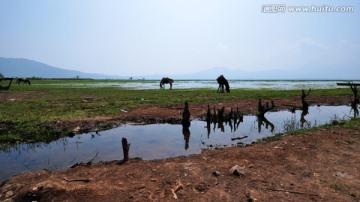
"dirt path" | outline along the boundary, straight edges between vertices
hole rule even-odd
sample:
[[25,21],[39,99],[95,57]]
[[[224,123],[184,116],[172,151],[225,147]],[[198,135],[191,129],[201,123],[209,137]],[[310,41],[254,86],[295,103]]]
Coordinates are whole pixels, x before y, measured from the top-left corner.
[[[271,142],[254,144],[246,147],[230,148],[221,150],[205,151],[201,154],[192,156],[150,161],[132,160],[123,164],[112,163],[97,165],[81,166],[58,172],[40,171],[16,176],[3,183],[0,187],[0,201],[152,201],[313,201],[360,201],[360,128],[350,129],[339,126],[334,126],[329,128],[310,131],[305,134],[283,137],[279,140]],[[111,119],[133,120],[157,120],[178,119],[182,105],[157,105],[142,107],[131,112],[122,114]],[[255,100],[231,101],[219,103],[211,103],[217,106],[236,107],[237,105],[245,112],[254,112]],[[346,103],[346,99],[338,97],[318,97],[310,103],[315,104],[329,104],[333,105]],[[193,118],[204,114],[208,103],[189,105]],[[284,104],[297,105],[296,99],[273,100],[279,107]],[[240,166],[238,175],[231,174],[230,170],[235,165]]]

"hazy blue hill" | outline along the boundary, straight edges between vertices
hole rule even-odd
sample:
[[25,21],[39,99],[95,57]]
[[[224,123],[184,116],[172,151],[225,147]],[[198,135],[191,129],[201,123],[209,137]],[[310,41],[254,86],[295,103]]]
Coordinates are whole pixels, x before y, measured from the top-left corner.
[[78,71],[62,69],[57,67],[53,67],[49,65],[39,62],[31,60],[18,58],[8,58],[0,57],[0,72],[4,74],[5,77],[30,77],[53,78],[75,78],[77,75],[81,78],[92,78],[96,79],[117,78],[121,78],[116,76],[96,74],[91,74]]
[[[202,71],[193,73],[185,74],[168,75],[164,74],[145,75],[139,76],[133,76],[134,79],[147,79],[145,80],[153,79],[157,80],[167,76],[176,79],[206,79],[215,80],[219,75],[223,75],[228,79],[251,80],[280,80],[284,79],[295,80],[322,80],[326,79],[345,80],[360,80],[360,68],[352,67],[351,71],[344,71],[335,65],[333,66],[324,67],[320,65],[315,65],[313,66],[305,66],[301,68],[290,70],[272,70],[254,71],[250,68],[247,70],[236,70],[223,67],[217,67]],[[69,70],[51,66],[40,62],[26,59],[0,57],[0,72],[6,76],[4,77],[30,77],[53,78],[74,78],[78,76],[81,78],[106,79],[127,79],[131,76],[124,76],[108,75],[84,73],[79,71]]]

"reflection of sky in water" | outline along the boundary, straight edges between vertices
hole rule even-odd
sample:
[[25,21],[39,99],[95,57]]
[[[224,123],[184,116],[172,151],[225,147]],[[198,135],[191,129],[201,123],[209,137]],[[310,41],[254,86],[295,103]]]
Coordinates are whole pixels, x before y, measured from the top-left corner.
[[[339,88],[336,84],[338,82],[345,82],[343,81],[280,81],[251,81],[233,80],[229,81],[231,89],[271,89],[282,90],[305,89],[324,89]],[[64,85],[72,87],[116,87],[128,89],[160,89],[159,81],[138,81],[116,82],[118,81],[110,82],[101,82],[79,83],[69,83],[67,80],[67,83],[61,84],[53,84],[56,85]],[[176,89],[206,88],[213,89],[217,89],[218,85],[216,80],[182,80],[173,82],[173,88]],[[164,84],[166,89],[170,88],[169,84]]]
[[[272,133],[270,127],[266,130],[265,125],[261,126],[261,131],[259,132],[257,117],[252,115],[246,115],[236,130],[230,128],[229,124],[224,124],[224,133],[219,128],[211,123],[209,135],[206,122],[196,120],[192,121],[190,129],[189,148],[185,151],[185,142],[181,125],[162,124],[142,125],[128,125],[100,132],[98,134],[92,133],[77,135],[72,138],[68,137],[48,144],[23,144],[11,149],[6,153],[0,151],[0,182],[12,175],[22,172],[43,169],[55,170],[62,169],[77,162],[87,162],[98,153],[95,162],[102,161],[119,160],[123,158],[121,142],[121,137],[126,137],[131,145],[130,148],[130,157],[140,157],[144,159],[156,159],[182,155],[186,155],[200,153],[201,149],[209,148],[210,145],[216,146],[221,145],[234,145],[239,142],[247,144],[256,141],[261,138],[284,132],[284,128],[289,126],[293,122],[292,127],[296,129],[301,128],[300,123],[301,111],[297,110],[294,114],[288,111],[269,112],[264,115],[274,126],[274,130]],[[309,113],[305,117],[307,123],[303,127],[322,125],[329,122],[333,119],[348,119],[352,114],[349,106],[324,106],[318,107],[314,106],[309,108]],[[249,136],[245,139],[232,141],[231,138],[241,136]]]

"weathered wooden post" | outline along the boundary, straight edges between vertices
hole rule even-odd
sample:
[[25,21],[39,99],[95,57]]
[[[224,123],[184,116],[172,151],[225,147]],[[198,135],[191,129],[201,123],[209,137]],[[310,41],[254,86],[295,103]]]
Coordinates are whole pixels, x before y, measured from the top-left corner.
[[211,129],[210,131],[211,121],[211,115],[210,104],[208,104],[208,108],[206,116],[207,127],[208,135],[208,140],[210,135]]
[[182,116],[182,122],[183,126],[185,126],[189,127],[190,125],[190,113],[189,109],[188,102],[185,102],[184,108]]
[[0,90],[9,90],[10,87],[13,80],[13,78],[0,78],[0,82],[4,80],[4,81],[9,80],[10,81],[8,85],[9,86],[4,87],[0,85]]
[[357,83],[350,82],[346,83],[337,83],[338,86],[350,86],[351,89],[354,95],[354,103],[358,104],[359,102],[358,92],[357,88],[360,84],[360,83]]
[[208,104],[208,108],[206,116],[206,121],[209,122],[211,121],[211,115],[210,104]]
[[129,157],[129,154],[130,144],[128,144],[128,142],[126,138],[122,138],[122,145],[124,158],[123,161],[124,162],[128,161]]
[[189,107],[187,102],[185,102],[184,110],[182,116],[183,114],[182,125],[182,131],[184,136],[185,144],[185,150],[187,150],[189,146],[190,132],[189,128],[191,124],[190,119],[190,114]]
[[213,122],[216,126],[217,120],[217,116],[215,107],[214,105],[213,112]]
[[357,88],[360,84],[360,83],[357,83],[350,82],[346,83],[337,83],[338,86],[350,86],[351,89],[354,95],[354,99],[352,99],[350,100],[352,109],[354,110],[354,117],[357,117],[359,113],[359,111],[357,107],[357,103],[358,105],[360,102],[360,97],[358,96],[358,92]]
[[271,101],[271,107],[267,101],[265,105],[262,105],[261,99],[259,99],[258,106],[258,112],[257,116],[260,117],[264,117],[265,113],[275,108],[276,107],[273,101]]
[[223,122],[224,121],[224,117],[225,107],[220,108],[222,109],[218,109],[218,120],[219,122]]
[[301,99],[303,110],[308,110],[309,106],[309,103],[304,99],[310,94],[311,90],[310,88],[309,90],[306,94],[303,88],[302,90],[302,94]]

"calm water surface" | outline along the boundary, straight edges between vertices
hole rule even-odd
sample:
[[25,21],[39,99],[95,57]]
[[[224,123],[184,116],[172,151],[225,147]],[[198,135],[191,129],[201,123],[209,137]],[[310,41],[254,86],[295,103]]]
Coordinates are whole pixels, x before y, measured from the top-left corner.
[[[255,115],[245,115],[242,122],[236,124],[210,125],[203,121],[197,120],[192,121],[189,130],[190,134],[183,131],[182,125],[161,124],[143,125],[132,125],[130,124],[97,133],[78,134],[72,138],[68,137],[46,144],[42,143],[34,144],[21,144],[0,151],[0,182],[18,173],[43,169],[56,170],[64,169],[77,162],[87,162],[97,154],[98,154],[94,162],[104,161],[119,160],[123,158],[121,143],[121,138],[126,137],[131,145],[130,150],[130,157],[140,157],[144,159],[155,159],[200,153],[204,149],[210,149],[216,147],[223,147],[247,144],[272,135],[302,128],[308,128],[325,124],[334,119],[348,119],[354,115],[349,106],[313,106],[309,108],[309,113],[301,119],[301,115],[302,111],[298,110],[294,113],[288,111],[270,112],[264,114],[268,122],[260,122]],[[249,136],[246,138],[234,141],[230,139],[241,136]]]
[[[298,81],[276,80],[271,81],[263,80],[229,80],[230,85],[231,89],[266,89],[285,90],[314,89],[327,89],[340,88],[336,84],[338,82],[345,82],[343,81],[321,81],[317,80],[313,81]],[[63,85],[71,87],[115,87],[129,89],[159,89],[159,81],[154,80],[136,81],[124,81],[120,82],[115,80],[112,82],[98,82],[92,81],[88,83],[69,83],[68,81],[65,83],[53,84],[56,85]],[[181,80],[173,82],[173,89],[189,89],[198,88],[217,89],[218,85],[216,80]],[[169,84],[165,84],[165,88],[169,88]],[[340,87],[345,88],[347,87]]]

